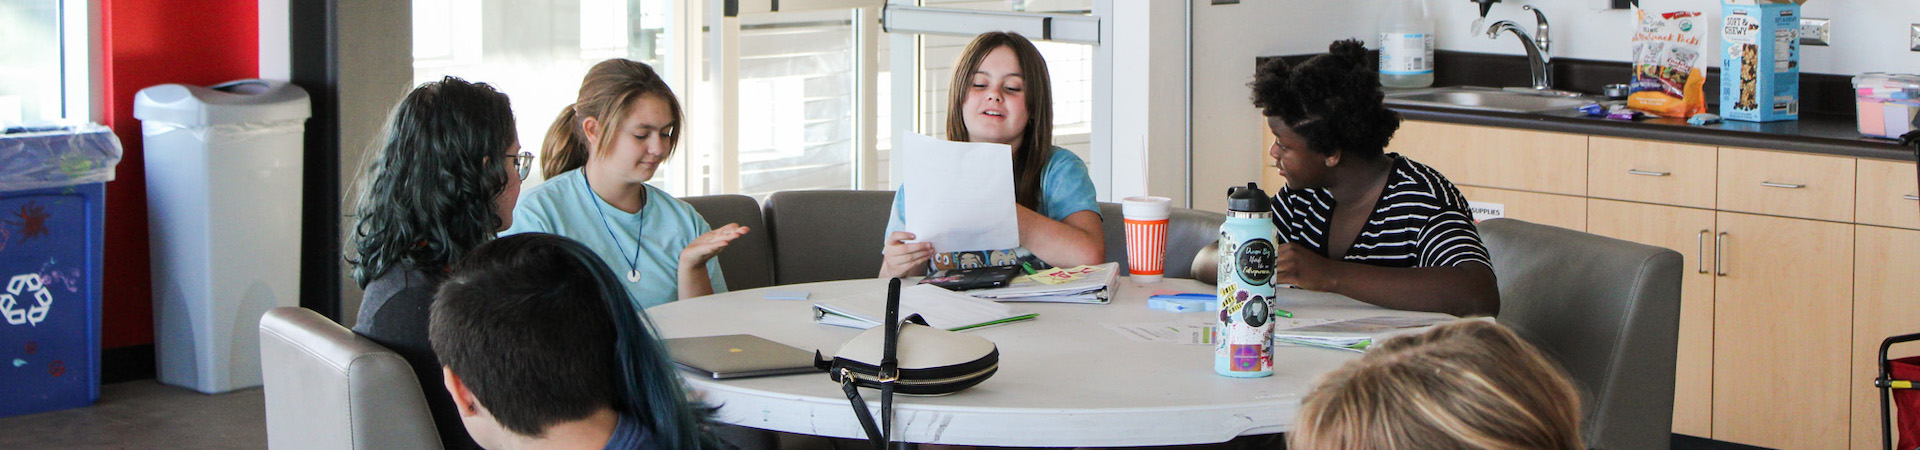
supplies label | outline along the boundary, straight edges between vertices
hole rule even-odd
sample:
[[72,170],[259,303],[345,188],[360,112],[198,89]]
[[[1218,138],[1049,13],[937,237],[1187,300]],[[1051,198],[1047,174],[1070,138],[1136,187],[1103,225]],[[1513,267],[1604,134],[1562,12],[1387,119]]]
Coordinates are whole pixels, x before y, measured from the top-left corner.
[[1380,40],[1379,73],[1383,74],[1396,75],[1420,75],[1433,73],[1434,36],[1430,34],[1416,33],[1381,33]]

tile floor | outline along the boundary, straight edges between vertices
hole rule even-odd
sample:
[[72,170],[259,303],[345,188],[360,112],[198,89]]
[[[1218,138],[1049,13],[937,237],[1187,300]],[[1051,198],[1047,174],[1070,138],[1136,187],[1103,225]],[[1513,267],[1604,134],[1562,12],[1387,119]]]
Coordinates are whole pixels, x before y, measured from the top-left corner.
[[0,449],[109,449],[132,448],[254,449],[267,448],[263,395],[260,387],[213,395],[203,394],[187,389],[164,385],[150,379],[103,385],[99,401],[89,407],[20,416],[0,418],[0,445]]

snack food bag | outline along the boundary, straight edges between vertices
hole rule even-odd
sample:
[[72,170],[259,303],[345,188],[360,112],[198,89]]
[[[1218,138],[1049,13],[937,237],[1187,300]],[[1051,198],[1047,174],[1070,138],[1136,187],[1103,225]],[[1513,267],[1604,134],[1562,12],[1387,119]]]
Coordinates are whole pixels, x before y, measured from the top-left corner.
[[1701,49],[1707,24],[1699,11],[1677,11],[1661,13],[1651,13],[1643,9],[1636,9],[1639,18],[1633,38],[1633,78],[1627,106],[1655,115],[1684,118],[1706,111]]

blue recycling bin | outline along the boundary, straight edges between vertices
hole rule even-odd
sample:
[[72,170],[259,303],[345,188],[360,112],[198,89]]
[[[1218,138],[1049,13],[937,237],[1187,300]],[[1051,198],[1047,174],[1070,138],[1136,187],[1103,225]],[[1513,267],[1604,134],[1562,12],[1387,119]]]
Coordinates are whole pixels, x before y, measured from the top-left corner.
[[108,128],[96,125],[52,127],[0,134],[0,417],[79,407],[93,403],[99,397],[104,183],[112,179],[114,167],[121,158],[121,144]]

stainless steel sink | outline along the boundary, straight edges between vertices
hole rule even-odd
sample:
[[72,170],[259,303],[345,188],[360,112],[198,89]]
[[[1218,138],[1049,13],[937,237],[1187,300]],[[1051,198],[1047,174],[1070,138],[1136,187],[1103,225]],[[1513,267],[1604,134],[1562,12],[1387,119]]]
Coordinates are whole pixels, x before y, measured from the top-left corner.
[[1595,101],[1572,93],[1552,91],[1538,92],[1523,88],[1502,89],[1481,87],[1448,87],[1394,92],[1387,92],[1385,102],[1390,105],[1416,105],[1491,111],[1530,113],[1572,109]]

